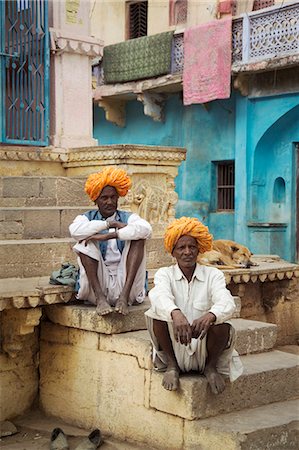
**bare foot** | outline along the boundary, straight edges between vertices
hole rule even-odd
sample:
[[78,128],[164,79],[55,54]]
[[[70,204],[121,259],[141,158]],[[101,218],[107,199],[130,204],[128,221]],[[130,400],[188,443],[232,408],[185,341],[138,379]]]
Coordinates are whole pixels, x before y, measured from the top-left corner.
[[115,311],[118,312],[123,315],[127,315],[129,313],[129,309],[127,301],[127,299],[121,296],[120,296],[117,301],[115,307]]
[[97,314],[101,316],[106,315],[113,312],[113,308],[108,303],[106,300],[102,300],[98,302],[96,309]]
[[225,381],[224,379],[215,369],[211,368],[206,368],[204,372],[205,377],[206,377],[211,389],[212,393],[217,394],[218,394],[222,393],[225,389]]
[[178,389],[179,381],[179,373],[178,369],[174,368],[168,368],[164,374],[162,382],[162,386],[167,390],[176,390]]

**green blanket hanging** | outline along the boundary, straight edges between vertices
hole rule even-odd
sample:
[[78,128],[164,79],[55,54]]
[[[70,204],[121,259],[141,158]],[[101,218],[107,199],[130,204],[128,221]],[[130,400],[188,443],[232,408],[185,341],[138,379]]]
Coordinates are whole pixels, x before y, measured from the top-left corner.
[[103,66],[105,83],[112,83],[136,80],[158,76],[170,73],[171,69],[171,58],[173,31],[134,39],[104,47]]

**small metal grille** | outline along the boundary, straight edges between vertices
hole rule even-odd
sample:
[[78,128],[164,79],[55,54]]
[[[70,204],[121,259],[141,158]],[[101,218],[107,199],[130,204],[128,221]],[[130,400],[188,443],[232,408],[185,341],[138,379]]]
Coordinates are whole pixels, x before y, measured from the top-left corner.
[[174,25],[183,24],[187,22],[188,2],[188,0],[170,0],[170,10],[169,21],[169,25]]
[[129,22],[128,31],[128,38],[131,39],[142,37],[147,35],[147,27],[148,5],[148,1],[143,1],[139,2],[128,2],[128,18]]
[[234,194],[235,186],[234,188],[235,183],[234,162],[218,163],[217,168],[217,210],[234,210]]
[[275,0],[255,0],[254,2],[253,9],[254,11],[259,10],[261,9],[270,7],[275,5]]

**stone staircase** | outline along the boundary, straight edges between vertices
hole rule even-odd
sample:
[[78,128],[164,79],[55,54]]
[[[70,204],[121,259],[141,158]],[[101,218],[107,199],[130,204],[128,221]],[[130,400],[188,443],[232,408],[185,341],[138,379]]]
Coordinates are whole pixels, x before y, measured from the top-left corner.
[[[205,378],[196,374],[189,374],[181,376],[179,392],[167,392],[161,387],[162,374],[152,370],[151,357],[151,346],[141,312],[147,309],[147,303],[136,308],[132,307],[128,317],[122,319],[116,314],[107,319],[96,317],[93,309],[82,305],[56,305],[45,307],[49,321],[42,324],[40,377],[40,395],[41,405],[47,414],[54,415],[79,426],[100,426],[104,432],[121,439],[145,442],[146,448],[215,450],[222,449],[295,449],[298,436],[294,424],[298,417],[298,355],[274,349],[277,329],[276,325],[237,318],[232,319],[237,335],[236,348],[241,356],[245,373],[233,384],[228,383],[225,391],[217,397],[211,394]],[[84,396],[80,390],[84,385]],[[62,402],[62,395],[68,402]]]
[[[0,296],[1,322],[4,326],[1,360],[6,364],[4,406],[4,415],[10,418],[28,408],[38,393],[41,407],[48,414],[85,428],[97,427],[121,440],[136,441],[143,444],[144,448],[223,450],[286,449],[297,448],[294,421],[299,418],[296,400],[298,389],[297,355],[274,349],[277,331],[276,325],[239,318],[241,300],[236,296],[239,309],[233,321],[237,332],[237,349],[242,356],[245,372],[234,384],[228,384],[224,393],[216,397],[211,394],[204,377],[195,374],[182,376],[179,392],[166,392],[161,385],[162,375],[152,370],[150,341],[145,327],[144,312],[148,307],[148,302],[132,308],[129,315],[124,318],[115,313],[105,318],[97,316],[93,307],[68,303],[72,296],[72,288],[48,285],[50,273],[65,261],[76,262],[72,249],[73,242],[68,233],[68,225],[77,214],[92,207],[83,191],[83,180],[74,178],[37,176],[0,178]],[[169,258],[162,251],[160,239],[152,239],[147,246],[147,258],[151,284],[155,268],[169,263]],[[17,391],[19,396],[16,401],[10,393]],[[20,359],[23,353],[27,355],[24,361]],[[42,315],[47,319],[39,323]],[[31,385],[26,391],[25,384]],[[40,334],[36,332],[40,324]]]

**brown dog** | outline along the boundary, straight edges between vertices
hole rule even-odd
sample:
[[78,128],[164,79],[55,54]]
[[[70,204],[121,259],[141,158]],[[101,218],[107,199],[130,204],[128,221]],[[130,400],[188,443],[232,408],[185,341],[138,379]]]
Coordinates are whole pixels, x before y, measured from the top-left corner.
[[212,250],[198,255],[198,262],[203,265],[220,266],[223,268],[248,268],[256,264],[251,261],[252,252],[246,247],[234,241],[221,239],[213,241]]

